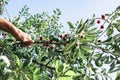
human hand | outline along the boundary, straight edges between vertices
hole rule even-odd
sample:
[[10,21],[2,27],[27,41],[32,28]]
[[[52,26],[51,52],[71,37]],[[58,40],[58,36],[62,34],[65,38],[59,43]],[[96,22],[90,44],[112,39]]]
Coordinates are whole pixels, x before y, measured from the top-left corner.
[[20,30],[18,30],[17,34],[13,36],[16,38],[16,39],[22,42],[21,45],[23,47],[27,47],[31,46],[34,42],[34,39],[33,41],[29,34],[26,33]]
[[21,46],[23,47],[27,47],[26,46],[28,47],[31,46],[34,42],[29,35],[25,33],[23,36],[24,40],[23,38]]
[[26,33],[22,31],[15,26],[13,24],[6,20],[2,18],[0,18],[0,29],[7,32],[12,34],[17,40],[22,42],[22,45],[23,47],[32,45],[34,41],[31,39],[30,35],[29,35]]

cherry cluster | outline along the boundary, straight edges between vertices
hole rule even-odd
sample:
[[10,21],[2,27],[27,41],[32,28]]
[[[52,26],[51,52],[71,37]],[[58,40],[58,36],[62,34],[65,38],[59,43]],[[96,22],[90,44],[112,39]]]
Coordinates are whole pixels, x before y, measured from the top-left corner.
[[65,46],[67,45],[67,42],[66,42],[68,38],[68,34],[63,34],[65,35],[59,35],[59,39],[60,37],[59,42],[55,41],[53,40],[55,39],[51,39],[45,42],[44,43],[43,39],[44,41],[43,36],[40,36],[40,42],[43,42],[43,46],[48,47],[51,49],[55,49],[54,48],[53,44],[57,44]]
[[[105,20],[103,19],[105,19],[105,15],[101,15],[101,19]],[[102,22],[99,20],[97,20],[97,24],[100,24]],[[104,25],[101,25],[100,28],[103,29],[104,29]]]
[[8,34],[2,32],[2,36],[4,37]]
[[[64,34],[60,35],[59,36],[60,40],[61,41],[57,42],[51,39],[48,41],[44,42],[43,40],[43,36],[40,36],[40,42],[44,43],[43,44],[43,46],[48,47],[51,49],[54,49],[54,46],[51,44],[57,44],[65,46],[67,45],[67,40],[69,35],[67,34],[62,35]],[[101,20],[100,19],[105,20],[105,15],[101,15],[101,19],[100,17],[99,20],[97,20],[97,24],[100,24],[101,22]],[[104,29],[104,25],[101,25],[100,28],[103,29]],[[79,37],[82,39],[85,37],[82,35]],[[103,41],[99,40],[97,41],[100,43]],[[78,46],[78,44],[75,44],[75,46]]]
[[[105,20],[105,15],[101,15],[101,18],[99,19]],[[97,24],[100,24],[101,22],[101,20],[97,20]],[[101,24],[100,29],[104,29],[104,25],[102,25]],[[97,41],[100,43],[103,41],[99,40]]]

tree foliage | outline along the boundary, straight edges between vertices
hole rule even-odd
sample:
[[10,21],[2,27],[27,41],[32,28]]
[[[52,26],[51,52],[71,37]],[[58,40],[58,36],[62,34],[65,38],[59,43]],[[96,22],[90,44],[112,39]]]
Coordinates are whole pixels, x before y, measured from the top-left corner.
[[[111,73],[118,72],[117,80],[119,80],[120,60],[120,22],[119,18],[120,12],[120,7],[117,7],[115,11],[114,11],[110,14],[101,15],[101,17],[97,18],[94,14],[92,18],[90,18],[85,21],[81,19],[81,20],[76,22],[75,24],[69,21],[67,22],[69,27],[69,32],[62,32],[60,28],[64,27],[60,22],[59,24],[59,20],[61,13],[62,12],[58,9],[54,10],[52,15],[47,14],[49,13],[43,12],[42,14],[36,13],[38,14],[33,14],[29,13],[29,8],[26,6],[24,6],[17,16],[12,19],[9,19],[11,23],[12,23],[17,27],[27,33],[31,35],[31,37],[35,40],[34,44],[30,47],[21,47],[21,42],[17,41],[8,33],[2,32],[5,34],[1,40],[0,38],[0,58],[1,62],[0,67],[0,79],[5,80],[9,79],[14,80],[42,80],[40,79],[47,80],[98,80],[101,78],[104,80],[113,79],[108,75]],[[104,67],[106,65],[110,66],[108,68]],[[3,2],[7,0],[3,0],[2,3],[5,3]],[[4,5],[8,4],[6,2]]]

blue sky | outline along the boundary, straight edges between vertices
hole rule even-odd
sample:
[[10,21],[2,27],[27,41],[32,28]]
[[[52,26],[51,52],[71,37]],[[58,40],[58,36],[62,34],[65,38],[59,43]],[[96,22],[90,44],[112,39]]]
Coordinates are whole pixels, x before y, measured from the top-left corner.
[[62,12],[61,18],[60,21],[61,22],[65,24],[66,24],[67,21],[77,22],[75,21],[82,19],[86,19],[92,17],[93,14],[96,14],[96,16],[100,16],[102,14],[107,13],[111,13],[116,7],[120,5],[120,1],[118,0],[9,0],[9,5],[7,7],[9,14],[13,16],[18,14],[18,10],[19,12],[24,5],[28,5],[30,8],[31,13],[38,13],[47,12],[51,13],[54,9],[59,8]]
[[93,13],[94,14],[99,17],[101,14],[110,13],[115,10],[116,7],[120,5],[120,1],[118,0],[9,0],[9,4],[7,5],[7,9],[10,15],[12,16],[16,16],[20,10],[21,10],[24,5],[28,5],[29,8],[30,6],[30,12],[34,14],[35,13],[39,13],[46,12],[50,13],[57,8],[59,8],[61,10],[62,14],[60,18],[60,23],[64,23],[62,24],[64,25],[66,30],[68,29],[67,21],[71,21],[71,22],[75,23],[81,19],[86,19],[92,17]]
[[[62,13],[60,21],[64,25],[66,26],[68,24],[65,22],[69,21],[74,22],[74,23],[79,20],[82,19],[86,19],[92,17],[93,13],[94,14],[99,17],[100,16],[102,15],[100,14],[110,13],[115,10],[115,8],[119,6],[120,4],[120,0],[9,0],[9,4],[7,5],[7,9],[10,15],[13,16],[17,16],[18,13],[24,5],[28,5],[29,8],[30,6],[30,12],[34,14],[35,13],[39,13],[46,12],[50,13],[57,8],[59,8],[60,9]],[[111,76],[113,77],[116,75]]]

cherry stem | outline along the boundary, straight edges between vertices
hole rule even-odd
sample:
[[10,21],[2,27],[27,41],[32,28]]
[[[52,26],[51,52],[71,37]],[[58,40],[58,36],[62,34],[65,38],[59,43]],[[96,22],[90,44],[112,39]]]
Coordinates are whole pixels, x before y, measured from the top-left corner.
[[[44,41],[40,42],[42,41],[36,41],[32,44],[44,44],[48,42],[46,40],[46,42]],[[53,42],[51,43],[49,41],[48,44],[56,44],[59,45],[61,43],[64,45],[64,42]],[[21,42],[16,42],[18,43],[14,43],[16,44],[14,45],[25,44]],[[69,43],[70,42],[65,42],[65,43]]]

